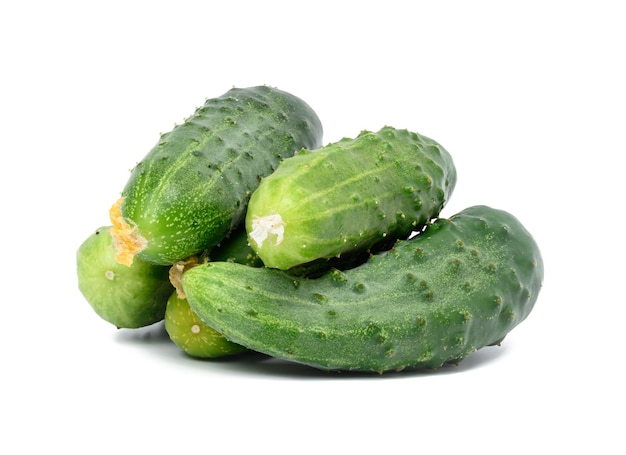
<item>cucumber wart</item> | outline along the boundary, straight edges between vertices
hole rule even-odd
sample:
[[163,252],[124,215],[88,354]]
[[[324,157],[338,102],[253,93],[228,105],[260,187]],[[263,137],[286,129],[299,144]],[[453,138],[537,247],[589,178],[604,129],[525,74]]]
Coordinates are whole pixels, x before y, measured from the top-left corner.
[[135,166],[119,200],[111,208],[112,233],[118,251],[116,260],[129,266],[135,257],[152,264],[167,265],[183,260],[217,244],[244,220],[249,198],[263,177],[273,172],[280,162],[302,148],[315,148],[320,147],[323,133],[321,123],[315,112],[301,99],[286,92],[265,86],[247,88],[233,88],[220,97],[210,99],[182,124],[162,136],[145,158]]
[[411,240],[399,240],[392,249],[372,256],[367,263],[346,271],[331,270],[318,279],[298,278],[279,270],[267,268],[252,268],[233,263],[210,263],[193,268],[183,275],[182,283],[191,309],[206,323],[225,335],[230,341],[269,355],[326,370],[388,371],[409,368],[437,368],[448,362],[457,362],[482,347],[498,343],[529,315],[537,299],[543,281],[543,261],[534,238],[515,217],[507,212],[484,206],[474,206],[446,219],[440,218]]

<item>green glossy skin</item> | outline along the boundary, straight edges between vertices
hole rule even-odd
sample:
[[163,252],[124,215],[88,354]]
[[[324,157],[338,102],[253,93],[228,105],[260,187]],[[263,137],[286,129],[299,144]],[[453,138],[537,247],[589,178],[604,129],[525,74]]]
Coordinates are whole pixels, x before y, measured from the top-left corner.
[[110,227],[106,226],[98,229],[81,244],[76,253],[78,285],[80,291],[98,315],[118,328],[139,328],[163,320],[167,301],[174,289],[168,278],[169,267],[152,265],[136,259],[130,267],[119,264],[115,259],[115,252],[112,239],[108,232]]
[[322,139],[322,126],[315,112],[302,100],[286,92],[265,86],[248,88],[234,88],[220,97],[210,99],[182,124],[162,136],[158,143],[134,169],[122,193],[124,199],[121,209],[122,216],[132,225],[136,225],[141,236],[147,240],[147,247],[137,254],[138,258],[150,263],[166,265],[185,259],[217,244],[236,226],[243,222],[250,195],[257,187],[262,177],[271,174],[281,160],[290,156],[298,149],[319,147]]
[[[284,160],[273,174],[265,178],[251,197],[246,218],[246,224],[251,246],[263,260],[265,266],[284,270],[322,258],[332,258],[348,252],[364,251],[384,242],[407,238],[412,231],[420,229],[437,216],[451,195],[456,183],[456,170],[450,154],[437,142],[419,134],[384,126],[379,132],[364,131],[354,139],[346,138],[314,151],[301,151],[291,158]],[[255,225],[259,220],[277,214],[282,218],[284,233],[279,236],[272,233],[264,240],[255,238]]]
[[527,230],[509,213],[484,206],[474,206],[448,219],[439,219],[413,239],[400,241],[389,251],[375,255],[365,264],[343,272],[331,271],[318,279],[299,279],[275,269],[245,267],[229,263],[212,263],[189,270],[183,277],[183,285],[190,305],[203,321],[220,331],[230,340],[266,354],[327,370],[351,370],[380,372],[408,368],[437,368],[448,362],[457,362],[478,349],[498,342],[529,315],[537,299],[543,281],[543,262],[537,245]]

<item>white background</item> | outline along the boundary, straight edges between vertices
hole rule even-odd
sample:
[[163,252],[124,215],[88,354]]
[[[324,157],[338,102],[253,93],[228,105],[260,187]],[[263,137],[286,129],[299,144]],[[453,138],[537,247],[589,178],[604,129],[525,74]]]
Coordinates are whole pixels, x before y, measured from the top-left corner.
[[[625,246],[622,173],[626,119],[625,18],[620,2],[595,1],[317,2],[258,1],[42,2],[5,2],[0,8],[1,247],[3,295],[1,312],[0,443],[1,453],[221,453],[419,453],[429,449],[444,453],[572,453],[624,453],[624,398]],[[325,126],[324,143],[387,125],[418,131],[439,141],[454,157],[460,179],[443,217],[475,204],[486,204],[512,212],[527,226],[542,248],[546,271],[544,288],[530,317],[510,333],[501,347],[484,348],[457,366],[430,372],[373,375],[328,374],[297,365],[263,360],[195,361],[182,354],[168,339],[161,324],[142,330],[117,330],[98,318],[78,292],[75,273],[75,250],[94,229],[108,223],[107,210],[124,186],[130,170],[166,132],[208,98],[220,96],[232,86],[272,85],[301,97],[315,109]]]

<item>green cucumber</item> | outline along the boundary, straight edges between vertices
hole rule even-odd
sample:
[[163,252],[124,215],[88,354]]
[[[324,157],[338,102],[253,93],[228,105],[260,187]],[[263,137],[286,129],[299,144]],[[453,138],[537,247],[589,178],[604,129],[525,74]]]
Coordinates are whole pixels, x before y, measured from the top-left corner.
[[248,245],[247,233],[243,224],[232,231],[231,234],[208,252],[208,260],[214,262],[234,262],[246,265],[252,267],[260,267],[264,265],[261,260],[254,250]]
[[[244,225],[237,228],[225,239],[213,248],[208,251],[207,255],[208,261],[215,262],[234,262],[246,265],[252,267],[260,267],[264,266],[263,262],[254,249],[249,245],[247,232]],[[347,255],[337,258],[323,259],[305,264],[300,265],[290,268],[287,272],[295,276],[302,276],[310,278],[317,277],[332,268],[343,270],[357,266],[365,262],[369,256],[370,252],[360,252],[360,254]],[[180,270],[184,273],[184,268]]]
[[263,265],[260,259],[247,244],[247,236],[244,226],[240,225],[216,246],[198,257],[192,257],[185,261],[181,261],[173,265],[170,271],[170,281],[174,284],[176,291],[168,300],[165,315],[165,328],[171,340],[188,355],[198,358],[215,358],[239,354],[247,351],[246,347],[227,341],[224,336],[211,327],[203,323],[190,307],[181,284],[182,276],[190,269],[208,261],[217,261],[234,262],[251,267],[259,267]]
[[447,219],[439,218],[411,240],[399,240],[392,249],[372,256],[367,263],[346,271],[331,270],[318,279],[298,278],[276,269],[246,267],[233,263],[209,263],[192,269],[183,275],[182,283],[190,306],[203,321],[222,333],[231,341],[262,353],[326,370],[384,371],[411,368],[437,368],[448,362],[457,362],[480,348],[498,343],[515,327],[525,320],[535,305],[543,280],[543,262],[538,246],[531,235],[515,217],[507,212],[484,206],[474,206]]
[[362,131],[355,139],[345,138],[314,151],[303,150],[282,162],[273,174],[263,179],[249,201],[246,224],[251,246],[261,258],[265,266],[284,270],[323,258],[331,258],[347,253],[367,250],[383,243],[392,243],[399,238],[406,238],[414,231],[419,231],[440,212],[451,195],[456,183],[456,170],[450,154],[434,140],[410,131],[385,127],[377,132]]
[[168,298],[174,289],[168,278],[169,267],[159,266],[137,260],[129,267],[119,264],[115,258],[116,253],[110,232],[110,226],[104,226],[92,233],[79,247],[76,254],[78,285],[80,291],[96,313],[103,319],[119,328],[137,328],[147,326],[163,320]]
[[168,300],[164,319],[164,326],[171,340],[188,355],[198,358],[217,358],[239,354],[248,351],[245,347],[229,341],[221,334],[201,321],[199,317],[191,309],[187,300],[180,297],[175,291]]
[[262,177],[270,174],[282,159],[289,157],[298,149],[320,147],[323,129],[318,117],[308,104],[289,93],[265,86],[247,88],[234,88],[218,98],[210,99],[182,124],[165,134],[143,160],[135,166],[119,200],[111,207],[110,214],[120,263],[130,265],[135,257],[147,262],[160,265],[169,265],[197,254],[217,244],[234,228],[243,222],[250,195],[257,187]]

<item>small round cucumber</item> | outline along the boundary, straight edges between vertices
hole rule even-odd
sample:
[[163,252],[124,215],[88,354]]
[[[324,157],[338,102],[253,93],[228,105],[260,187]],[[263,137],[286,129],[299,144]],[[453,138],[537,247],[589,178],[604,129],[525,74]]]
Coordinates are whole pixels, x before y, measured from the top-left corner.
[[408,237],[412,231],[420,230],[439,213],[451,195],[456,183],[456,170],[450,154],[434,140],[410,131],[385,127],[377,132],[363,131],[355,139],[345,138],[314,151],[303,150],[284,160],[272,174],[264,178],[251,197],[246,217],[246,226],[250,239],[250,243],[267,267],[284,270],[313,261],[371,249],[383,243],[392,244],[396,239]]
[[229,341],[222,335],[214,329],[203,323],[197,315],[191,309],[188,302],[185,298],[180,298],[175,291],[168,300],[164,320],[165,328],[171,340],[188,355],[199,358],[215,358],[233,355],[246,352],[247,348]]
[[138,259],[129,267],[118,263],[115,258],[116,253],[110,233],[110,226],[104,226],[92,233],[79,247],[76,254],[78,283],[79,289],[88,302],[100,317],[119,328],[137,328],[147,326],[159,321],[163,320],[168,298],[174,289],[168,278],[169,267],[152,265]]
[[176,291],[168,300],[165,316],[165,328],[172,341],[188,355],[199,358],[215,358],[233,355],[248,351],[245,347],[228,341],[219,332],[202,322],[198,316],[191,309],[185,297],[181,282],[185,273],[190,269],[208,261],[233,262],[252,267],[262,267],[262,263],[256,254],[247,244],[247,236],[244,226],[240,225],[226,238],[213,248],[198,257],[193,257],[173,265],[170,271],[170,281],[174,284]]

